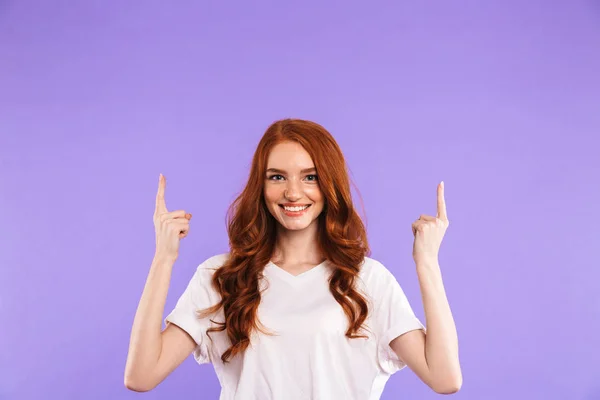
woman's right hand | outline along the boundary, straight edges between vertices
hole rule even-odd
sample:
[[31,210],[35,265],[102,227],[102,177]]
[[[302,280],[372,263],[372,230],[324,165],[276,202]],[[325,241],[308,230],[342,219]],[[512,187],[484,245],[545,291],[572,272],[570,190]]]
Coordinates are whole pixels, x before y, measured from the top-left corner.
[[166,209],[165,196],[166,178],[161,174],[159,180],[159,185],[156,200],[156,206],[153,220],[154,220],[156,235],[156,255],[167,257],[178,258],[179,244],[180,240],[188,235],[190,226],[191,214],[181,210],[170,212]]

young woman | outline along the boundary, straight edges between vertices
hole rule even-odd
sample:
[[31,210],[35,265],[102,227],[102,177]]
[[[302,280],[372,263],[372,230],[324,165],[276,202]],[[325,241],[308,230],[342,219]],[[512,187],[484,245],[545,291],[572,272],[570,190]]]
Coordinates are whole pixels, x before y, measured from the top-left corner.
[[426,384],[439,394],[459,391],[462,381],[456,330],[443,286],[438,259],[439,247],[448,224],[442,183],[438,188],[438,213],[436,217],[423,215],[411,225],[415,237],[413,252],[421,288],[428,329],[417,319],[403,291],[393,275],[379,262],[371,258],[364,226],[353,206],[345,160],[339,147],[328,131],[314,122],[288,119],[272,123],[262,138],[255,153],[246,187],[230,208],[228,229],[231,251],[207,259],[197,269],[175,307],[165,319],[166,328],[161,331],[163,314],[172,268],[178,255],[179,241],[189,233],[191,215],[182,210],[169,212],[165,204],[165,177],[160,177],[154,219],[156,231],[156,251],[134,321],[125,374],[125,386],[134,391],[148,391],[155,387],[192,353],[198,363],[212,363],[222,387],[221,399],[294,399],[378,400],[390,375],[407,366]]

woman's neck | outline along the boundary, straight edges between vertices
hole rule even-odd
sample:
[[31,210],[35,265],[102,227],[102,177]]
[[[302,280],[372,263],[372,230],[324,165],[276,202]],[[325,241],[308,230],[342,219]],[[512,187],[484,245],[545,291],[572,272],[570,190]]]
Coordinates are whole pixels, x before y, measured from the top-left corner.
[[317,223],[314,223],[302,230],[288,230],[278,225],[277,239],[273,256],[273,260],[281,263],[290,264],[319,264],[324,260],[318,242]]

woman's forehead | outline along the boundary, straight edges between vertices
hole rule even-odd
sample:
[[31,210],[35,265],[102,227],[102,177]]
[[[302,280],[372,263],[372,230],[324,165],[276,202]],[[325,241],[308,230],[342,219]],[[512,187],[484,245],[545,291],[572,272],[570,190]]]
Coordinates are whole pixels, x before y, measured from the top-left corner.
[[314,168],[314,163],[308,152],[299,144],[295,142],[283,142],[285,143],[280,143],[274,146],[269,155],[267,162],[267,169],[273,168],[278,170],[301,171],[305,169]]

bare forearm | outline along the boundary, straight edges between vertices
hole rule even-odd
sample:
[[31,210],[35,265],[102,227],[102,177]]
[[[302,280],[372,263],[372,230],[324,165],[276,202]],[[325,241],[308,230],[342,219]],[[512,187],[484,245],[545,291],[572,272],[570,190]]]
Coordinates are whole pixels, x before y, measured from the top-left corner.
[[156,365],[161,352],[161,337],[162,319],[175,258],[156,255],[152,263],[135,316],[131,333],[125,375],[133,379],[138,375],[144,375]]
[[448,301],[443,283],[439,262],[428,262],[417,265],[417,270],[425,313],[427,330],[425,346],[426,359],[432,377],[445,386],[453,386],[462,384],[462,375],[459,360],[457,331]]

